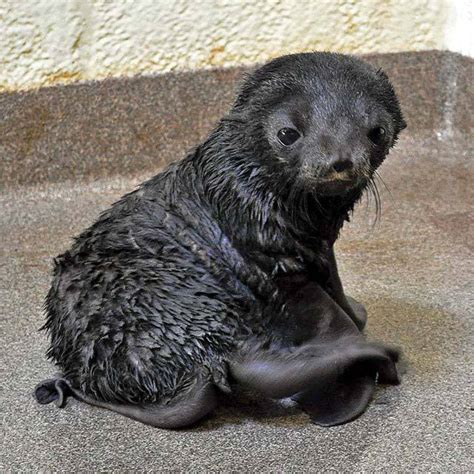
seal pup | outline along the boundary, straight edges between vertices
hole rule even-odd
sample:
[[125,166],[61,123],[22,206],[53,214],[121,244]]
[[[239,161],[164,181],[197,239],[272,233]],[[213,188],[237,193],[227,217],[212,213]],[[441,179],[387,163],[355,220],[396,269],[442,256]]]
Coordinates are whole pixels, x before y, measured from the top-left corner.
[[387,345],[366,342],[362,332],[367,316],[362,305],[345,295],[339,276],[333,246],[354,205],[373,184],[374,175],[405,125],[398,101],[386,74],[356,58],[339,54],[315,52],[279,57],[245,78],[232,108],[206,139],[190,153],[117,202],[76,239],[70,250],[56,258],[52,285],[45,302],[47,318],[44,328],[52,341],[47,355],[60,367],[61,374],[36,386],[35,395],[40,404],[55,402],[62,408],[69,396],[160,428],[180,428],[193,424],[215,409],[219,392],[228,392],[238,383],[273,398],[293,397],[316,423],[327,426],[347,422],[365,411],[377,383],[399,383],[396,364],[398,351]]

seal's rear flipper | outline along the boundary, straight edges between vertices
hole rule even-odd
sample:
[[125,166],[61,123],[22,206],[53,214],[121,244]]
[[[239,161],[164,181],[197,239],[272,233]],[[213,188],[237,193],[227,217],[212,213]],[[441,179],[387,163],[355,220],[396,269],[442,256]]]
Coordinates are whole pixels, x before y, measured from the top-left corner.
[[41,404],[48,404],[54,401],[59,408],[64,408],[68,397],[73,395],[68,382],[64,379],[60,378],[54,378],[52,379],[47,379],[36,386],[34,393],[36,400]]
[[180,395],[169,404],[152,404],[140,405],[106,402],[94,399],[71,387],[70,383],[63,378],[45,380],[35,388],[35,397],[39,404],[46,404],[56,401],[57,407],[64,407],[68,396],[72,396],[78,400],[97,407],[104,408],[149,425],[160,428],[173,429],[183,428],[192,425],[211,412],[217,407],[216,388],[208,381],[198,379],[188,391]]

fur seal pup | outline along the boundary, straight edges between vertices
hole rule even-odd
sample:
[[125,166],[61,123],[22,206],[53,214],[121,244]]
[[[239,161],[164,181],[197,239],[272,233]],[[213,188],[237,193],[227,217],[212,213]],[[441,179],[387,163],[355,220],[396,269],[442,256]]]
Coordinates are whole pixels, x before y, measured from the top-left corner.
[[45,303],[47,318],[44,326],[52,340],[48,355],[59,367],[63,375],[40,383],[34,392],[39,403],[55,402],[62,407],[68,396],[157,427],[180,428],[196,422],[217,407],[217,392],[228,392],[238,383],[274,398],[293,397],[316,423],[327,426],[343,423],[357,417],[368,405],[376,382],[398,384],[396,364],[398,351],[388,346],[367,342],[361,332],[366,318],[364,307],[344,294],[332,248],[345,221],[365,190],[373,185],[374,174],[405,125],[396,95],[386,75],[360,60],[346,55],[316,52],[279,57],[254,72],[243,83],[232,108],[204,142],[185,157],[119,200],[75,240],[70,250],[56,258],[53,281]]

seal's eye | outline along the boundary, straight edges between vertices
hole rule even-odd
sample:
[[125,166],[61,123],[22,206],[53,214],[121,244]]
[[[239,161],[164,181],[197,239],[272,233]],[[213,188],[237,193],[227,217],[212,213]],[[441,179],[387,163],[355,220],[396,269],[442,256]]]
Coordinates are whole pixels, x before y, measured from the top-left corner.
[[386,130],[382,127],[375,127],[369,131],[367,135],[370,140],[376,145],[382,145],[385,140],[386,134]]
[[284,128],[280,130],[279,130],[277,134],[278,139],[283,145],[288,146],[292,145],[294,143],[300,138],[300,134],[297,130],[290,128]]

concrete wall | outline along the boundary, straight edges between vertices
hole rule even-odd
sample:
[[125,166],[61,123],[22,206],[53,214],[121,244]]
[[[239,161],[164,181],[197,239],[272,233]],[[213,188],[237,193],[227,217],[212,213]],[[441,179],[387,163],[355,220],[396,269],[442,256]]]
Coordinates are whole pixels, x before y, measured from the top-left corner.
[[111,0],[0,0],[0,91],[16,90],[79,80],[98,79],[106,77],[255,63],[285,53],[317,49],[358,53],[403,51],[447,48],[474,56],[471,36],[473,3],[469,0],[369,0],[360,1],[328,0],[199,0]]

